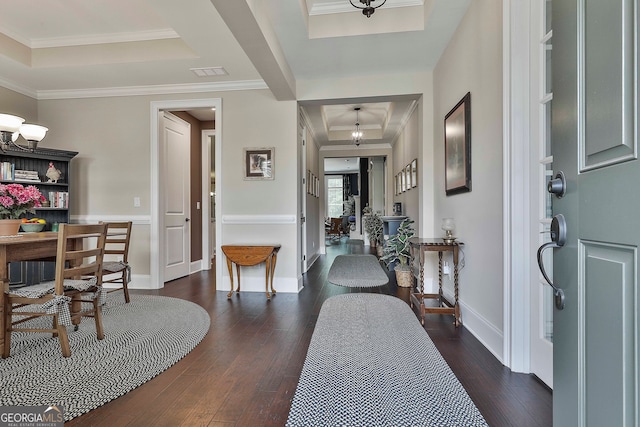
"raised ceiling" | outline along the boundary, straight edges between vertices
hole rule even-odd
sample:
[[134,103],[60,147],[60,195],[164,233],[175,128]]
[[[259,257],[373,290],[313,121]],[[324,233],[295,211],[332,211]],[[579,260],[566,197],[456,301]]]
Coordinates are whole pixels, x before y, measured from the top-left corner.
[[[368,19],[344,0],[192,0],[181,2],[173,0],[19,0],[0,0],[0,85],[38,99],[200,92],[228,89],[270,88],[277,99],[295,99],[296,81],[429,70],[435,65],[471,0],[389,0]],[[361,122],[367,143],[386,141],[395,134],[415,99],[404,97],[318,101],[302,103],[312,123],[312,129],[320,145],[340,144],[355,122],[353,106],[361,106]],[[198,76],[193,69],[221,66],[227,73]]]

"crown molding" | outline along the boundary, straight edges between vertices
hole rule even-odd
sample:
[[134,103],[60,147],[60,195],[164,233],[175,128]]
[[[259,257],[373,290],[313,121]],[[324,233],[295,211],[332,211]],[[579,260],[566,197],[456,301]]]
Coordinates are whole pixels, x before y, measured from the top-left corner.
[[85,89],[59,90],[43,90],[37,91],[36,99],[41,100],[84,98],[131,96],[158,95],[171,94],[212,92],[227,91],[269,89],[264,80],[247,80],[245,81],[230,81],[211,83],[179,84],[167,85],[132,86],[128,87],[97,88]]
[[[336,0],[336,1],[321,3],[314,3],[308,12],[309,16],[352,12],[357,11],[350,3],[343,0]],[[417,6],[424,6],[424,0],[388,0],[384,8],[406,7]]]
[[32,98],[37,99],[37,92],[31,89],[14,83],[1,77],[0,78],[0,86],[13,91]]
[[390,149],[392,148],[391,144],[387,143],[368,144],[364,143],[359,146],[355,146],[354,144],[344,145],[326,145],[321,147],[319,151],[323,152],[324,151],[355,151],[359,150],[382,149]]
[[74,36],[33,39],[28,45],[32,49],[76,46],[117,43],[146,41],[155,40],[180,38],[179,34],[169,28],[165,29],[119,33],[84,35],[80,37]]

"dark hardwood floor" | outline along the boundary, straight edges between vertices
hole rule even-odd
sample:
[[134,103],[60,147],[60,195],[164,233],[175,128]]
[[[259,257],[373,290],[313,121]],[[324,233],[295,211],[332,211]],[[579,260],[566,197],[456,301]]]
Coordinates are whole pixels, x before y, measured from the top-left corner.
[[[263,293],[243,293],[227,301],[226,292],[214,290],[215,273],[203,272],[168,283],[160,290],[131,292],[162,295],[190,300],[204,307],[211,316],[211,329],[200,344],[182,360],[160,375],[125,395],[66,424],[73,426],[284,426],[320,308],[326,297],[357,290],[335,286],[326,281],[326,276],[334,256],[344,253],[362,253],[363,246],[341,242],[327,247],[327,255],[321,257],[304,276],[304,289],[298,294],[279,293],[268,303]],[[455,329],[451,316],[429,315],[425,323],[426,330],[489,424],[494,427],[540,427],[552,425],[552,393],[532,376],[512,373],[500,363],[464,328]],[[408,301],[408,289],[396,287],[394,277],[390,274],[390,284],[373,291],[391,294]]]

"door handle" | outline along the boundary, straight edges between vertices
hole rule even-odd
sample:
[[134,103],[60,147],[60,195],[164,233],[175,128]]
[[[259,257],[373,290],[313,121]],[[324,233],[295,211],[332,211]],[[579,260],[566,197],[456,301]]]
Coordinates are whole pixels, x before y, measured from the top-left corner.
[[554,284],[546,273],[543,263],[542,255],[544,251],[549,248],[562,248],[566,242],[566,222],[564,217],[561,213],[552,218],[552,220],[550,232],[552,241],[541,245],[537,252],[537,260],[539,268],[546,282],[553,288],[556,308],[559,310],[563,310],[565,303],[565,295],[563,290]]

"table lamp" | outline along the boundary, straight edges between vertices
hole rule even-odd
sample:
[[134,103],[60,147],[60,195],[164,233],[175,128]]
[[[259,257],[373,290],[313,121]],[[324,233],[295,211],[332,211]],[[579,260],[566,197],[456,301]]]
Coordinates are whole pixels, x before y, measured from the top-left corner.
[[445,237],[443,237],[444,242],[449,244],[454,242],[456,238],[456,237],[453,236],[453,232],[455,229],[455,223],[453,218],[443,218],[441,227],[445,232]]

